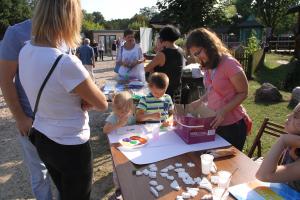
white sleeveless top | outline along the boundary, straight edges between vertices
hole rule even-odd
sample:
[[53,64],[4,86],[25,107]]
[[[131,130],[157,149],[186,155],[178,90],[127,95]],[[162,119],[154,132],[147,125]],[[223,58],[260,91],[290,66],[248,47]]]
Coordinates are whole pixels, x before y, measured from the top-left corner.
[[[120,48],[117,60],[122,60],[122,62],[134,62],[135,60],[139,60],[143,59],[142,51],[139,45],[137,44],[136,43],[133,49],[127,50],[124,47],[124,46]],[[136,78],[140,80],[141,81],[145,82],[145,77],[144,64],[143,63],[136,65],[134,68],[130,69],[126,67],[122,66],[120,67],[119,72],[118,72],[121,77],[125,77],[127,76],[131,78]]]

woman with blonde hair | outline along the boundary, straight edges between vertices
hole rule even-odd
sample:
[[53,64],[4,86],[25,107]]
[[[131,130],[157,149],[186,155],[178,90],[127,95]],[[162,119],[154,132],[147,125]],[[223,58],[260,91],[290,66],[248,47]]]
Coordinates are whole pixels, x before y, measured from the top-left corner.
[[197,106],[204,102],[207,102],[208,107],[216,111],[216,116],[211,125],[216,131],[221,136],[234,146],[240,150],[242,150],[245,142],[247,133],[251,127],[251,121],[241,103],[247,98],[248,92],[248,82],[244,72],[239,62],[233,57],[232,57],[227,49],[216,35],[216,34],[204,28],[199,28],[190,32],[187,39],[186,45],[189,52],[201,65],[205,72],[204,79],[204,84],[206,88],[206,93],[198,100],[192,103],[193,106]]
[[90,198],[92,179],[92,157],[89,139],[90,135],[89,118],[86,109],[94,108],[101,111],[107,109],[107,102],[105,97],[93,82],[85,68],[76,56],[65,54],[58,48],[64,44],[71,48],[76,48],[80,41],[80,32],[82,16],[81,6],[79,0],[40,0],[36,6],[34,15],[32,19],[32,40],[27,43],[20,52],[19,59],[19,65],[20,79],[30,103],[32,109],[34,109],[34,120],[30,135],[32,143],[36,146],[39,156],[46,166],[58,190],[62,200],[75,199],[85,200]]

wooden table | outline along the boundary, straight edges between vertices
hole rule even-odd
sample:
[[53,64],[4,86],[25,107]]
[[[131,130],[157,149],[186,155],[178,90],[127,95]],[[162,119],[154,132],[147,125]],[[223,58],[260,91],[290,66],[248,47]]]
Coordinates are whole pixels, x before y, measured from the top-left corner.
[[[118,144],[112,144],[110,148],[113,160],[119,181],[124,200],[147,200],[156,199],[150,191],[150,186],[149,184],[150,178],[145,176],[139,176],[133,175],[133,170],[142,170],[148,167],[148,165],[136,165],[129,161],[117,148]],[[233,171],[238,168],[231,181],[231,186],[250,181],[255,179],[255,174],[259,166],[244,154],[236,149],[236,155],[234,156],[220,158],[215,160],[218,170],[222,170]],[[188,153],[155,163],[159,170],[171,164],[175,165],[176,161],[186,165],[187,162],[192,162],[196,164],[196,167],[192,168],[184,167],[194,179],[196,177],[201,177],[201,165],[200,158],[201,152],[194,152],[192,153]],[[159,193],[159,200],[171,200],[176,199],[176,196],[181,194],[184,190],[177,191],[173,190],[170,186],[171,181],[163,178],[157,172],[157,183],[164,185],[164,190]],[[193,199],[200,199],[203,195],[209,193],[205,190],[200,188],[199,194]],[[175,173],[177,172],[172,172],[179,185],[186,189],[184,184]],[[231,195],[228,199],[234,199]],[[189,187],[195,187],[194,185]]]

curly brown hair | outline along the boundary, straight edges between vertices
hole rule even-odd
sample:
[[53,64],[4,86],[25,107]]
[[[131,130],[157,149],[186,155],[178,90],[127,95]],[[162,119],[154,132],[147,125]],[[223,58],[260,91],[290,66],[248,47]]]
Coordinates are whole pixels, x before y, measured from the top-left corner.
[[186,47],[189,52],[189,48],[196,47],[200,47],[204,48],[208,57],[208,62],[203,67],[207,68],[212,69],[217,67],[223,55],[230,55],[229,51],[215,33],[205,28],[199,28],[191,31],[188,35],[186,43]]

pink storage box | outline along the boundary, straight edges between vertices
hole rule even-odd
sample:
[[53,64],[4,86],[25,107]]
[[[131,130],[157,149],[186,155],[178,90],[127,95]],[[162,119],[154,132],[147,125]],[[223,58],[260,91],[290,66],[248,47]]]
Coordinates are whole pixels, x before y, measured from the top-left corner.
[[180,105],[175,105],[175,114],[174,118],[175,122],[175,128],[174,130],[176,133],[185,143],[190,144],[200,143],[205,142],[214,141],[215,139],[215,130],[211,129],[210,124],[214,119],[215,117],[215,112],[207,108],[202,106],[201,108],[194,109],[190,109],[188,105],[187,104],[184,108]]

